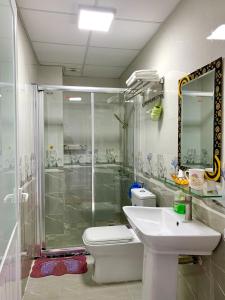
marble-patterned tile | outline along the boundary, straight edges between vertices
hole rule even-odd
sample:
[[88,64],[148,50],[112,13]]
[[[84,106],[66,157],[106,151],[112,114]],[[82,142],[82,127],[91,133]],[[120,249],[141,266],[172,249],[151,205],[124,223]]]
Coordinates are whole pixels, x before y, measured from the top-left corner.
[[211,300],[225,300],[225,294],[221,287],[218,283],[214,282],[214,298]]
[[61,214],[64,208],[64,200],[63,193],[47,193],[45,196],[45,214],[48,215],[54,215]]
[[222,267],[219,267],[214,264],[213,263],[212,269],[212,273],[214,280],[223,292],[225,296],[225,271],[220,268]]
[[67,191],[64,193],[65,205],[69,205],[73,207],[75,207],[79,206],[82,202],[79,196],[78,195],[71,192],[67,192]]
[[207,209],[208,205],[208,201],[212,201],[210,200],[205,200],[205,204],[203,200],[204,207],[198,205],[198,201],[197,203],[193,203],[193,210],[196,218],[203,222],[214,229],[222,233],[225,227],[225,215],[216,212],[216,210],[209,210]]
[[56,192],[60,193],[64,191],[65,189],[65,176],[63,172],[58,172],[60,173],[45,173],[45,192],[48,193],[56,193]]
[[60,234],[64,233],[64,217],[61,213],[60,215],[46,215],[45,221],[46,233],[47,234]]
[[78,246],[83,245],[82,237],[84,230],[88,227],[90,227],[90,223],[88,226],[85,226],[81,228],[71,228],[67,230],[62,234],[51,234],[47,235],[47,247],[50,248],[54,249],[55,248],[64,248],[66,244],[66,247],[74,247]]
[[128,293],[131,300],[138,300],[142,299],[142,282],[140,281],[133,281],[135,282],[130,282],[126,284],[127,286]]
[[[35,294],[29,291],[29,292],[26,291],[24,295],[23,300],[44,300],[44,298],[39,294]],[[54,300],[53,299],[57,300],[59,298],[55,298],[49,297],[46,299],[50,300]]]
[[[197,265],[179,265],[179,275],[181,279],[185,281],[191,293],[196,296],[197,299],[204,299],[205,296],[207,300],[207,297],[210,293],[210,280],[209,276],[200,265],[196,264]],[[202,297],[204,298],[200,298],[200,296]]]
[[177,290],[177,300],[197,300],[197,295],[193,294],[191,287],[187,284],[186,280],[180,275],[179,277],[178,275]]

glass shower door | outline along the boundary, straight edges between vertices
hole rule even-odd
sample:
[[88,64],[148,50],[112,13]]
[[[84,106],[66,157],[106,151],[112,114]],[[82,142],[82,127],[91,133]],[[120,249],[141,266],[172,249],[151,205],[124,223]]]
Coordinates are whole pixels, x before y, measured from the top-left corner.
[[74,247],[82,245],[82,235],[85,229],[91,226],[112,225],[127,223],[122,207],[131,203],[128,197],[128,188],[133,180],[133,168],[129,164],[133,164],[125,154],[128,146],[132,155],[134,146],[130,144],[133,122],[133,109],[128,114],[124,105],[123,98],[120,94],[109,91],[93,92],[75,92],[64,87],[59,91],[52,91],[52,88],[44,94],[44,181],[45,189],[44,198],[45,248],[50,249]]
[[44,105],[44,118],[45,122],[44,131],[45,167],[45,226],[46,248],[61,248],[78,246],[82,244],[82,236],[83,232],[86,228],[91,226],[92,216],[92,161],[91,112],[91,93],[85,93],[71,92],[54,92],[45,94]]
[[122,207],[127,204],[127,191],[123,192],[123,187],[126,183],[128,179],[124,173],[123,155],[124,151],[124,134],[127,129],[127,124],[124,119],[124,106],[120,98],[120,94],[99,93],[95,93],[94,97],[95,101],[94,118],[94,137],[95,159],[94,173],[95,195],[95,203],[94,220],[95,226],[119,224],[123,223],[125,219],[123,214]]

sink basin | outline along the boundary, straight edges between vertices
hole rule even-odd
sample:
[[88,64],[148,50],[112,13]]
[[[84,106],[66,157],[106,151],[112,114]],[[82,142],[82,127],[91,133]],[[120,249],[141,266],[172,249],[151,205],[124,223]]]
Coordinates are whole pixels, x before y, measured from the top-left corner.
[[[158,208],[131,206],[122,207],[130,224],[144,245],[143,280],[143,287],[142,300],[163,300],[167,299],[172,300],[176,299],[177,280],[178,254],[189,255],[210,255],[219,242],[221,235],[211,228],[196,220],[185,222],[184,215],[180,215],[174,212],[172,208]],[[159,289],[159,282],[161,287]]]
[[131,206],[123,207],[123,209],[132,227],[143,243],[149,246],[152,251],[163,253],[171,253],[189,255],[210,255],[217,245],[220,239],[221,235],[213,229],[196,220],[185,222],[184,219],[184,215],[180,215],[174,212],[172,208],[154,208]]

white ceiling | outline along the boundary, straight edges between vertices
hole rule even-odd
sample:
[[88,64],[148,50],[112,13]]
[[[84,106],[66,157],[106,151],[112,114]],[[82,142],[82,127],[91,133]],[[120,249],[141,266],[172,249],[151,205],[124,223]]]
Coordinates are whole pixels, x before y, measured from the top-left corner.
[[[148,42],[158,29],[161,24],[173,10],[180,0],[73,0],[17,0],[23,22],[27,31],[40,64],[47,65],[61,65],[65,67],[75,67],[79,70],[73,75],[82,76],[119,78],[123,72],[144,46]],[[79,5],[86,5],[115,8],[116,15],[109,32],[107,33],[84,31],[79,30],[77,25],[78,11]],[[70,75],[66,70],[65,74]]]

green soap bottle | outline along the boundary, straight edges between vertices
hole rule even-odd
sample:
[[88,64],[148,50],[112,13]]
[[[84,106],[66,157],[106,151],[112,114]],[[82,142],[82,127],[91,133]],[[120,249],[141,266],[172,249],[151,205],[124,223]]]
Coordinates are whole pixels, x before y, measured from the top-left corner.
[[181,201],[185,201],[185,194],[180,190],[179,190],[175,192],[174,202],[173,204],[173,208],[175,212],[181,214],[185,214],[186,208],[185,204],[181,203]]

